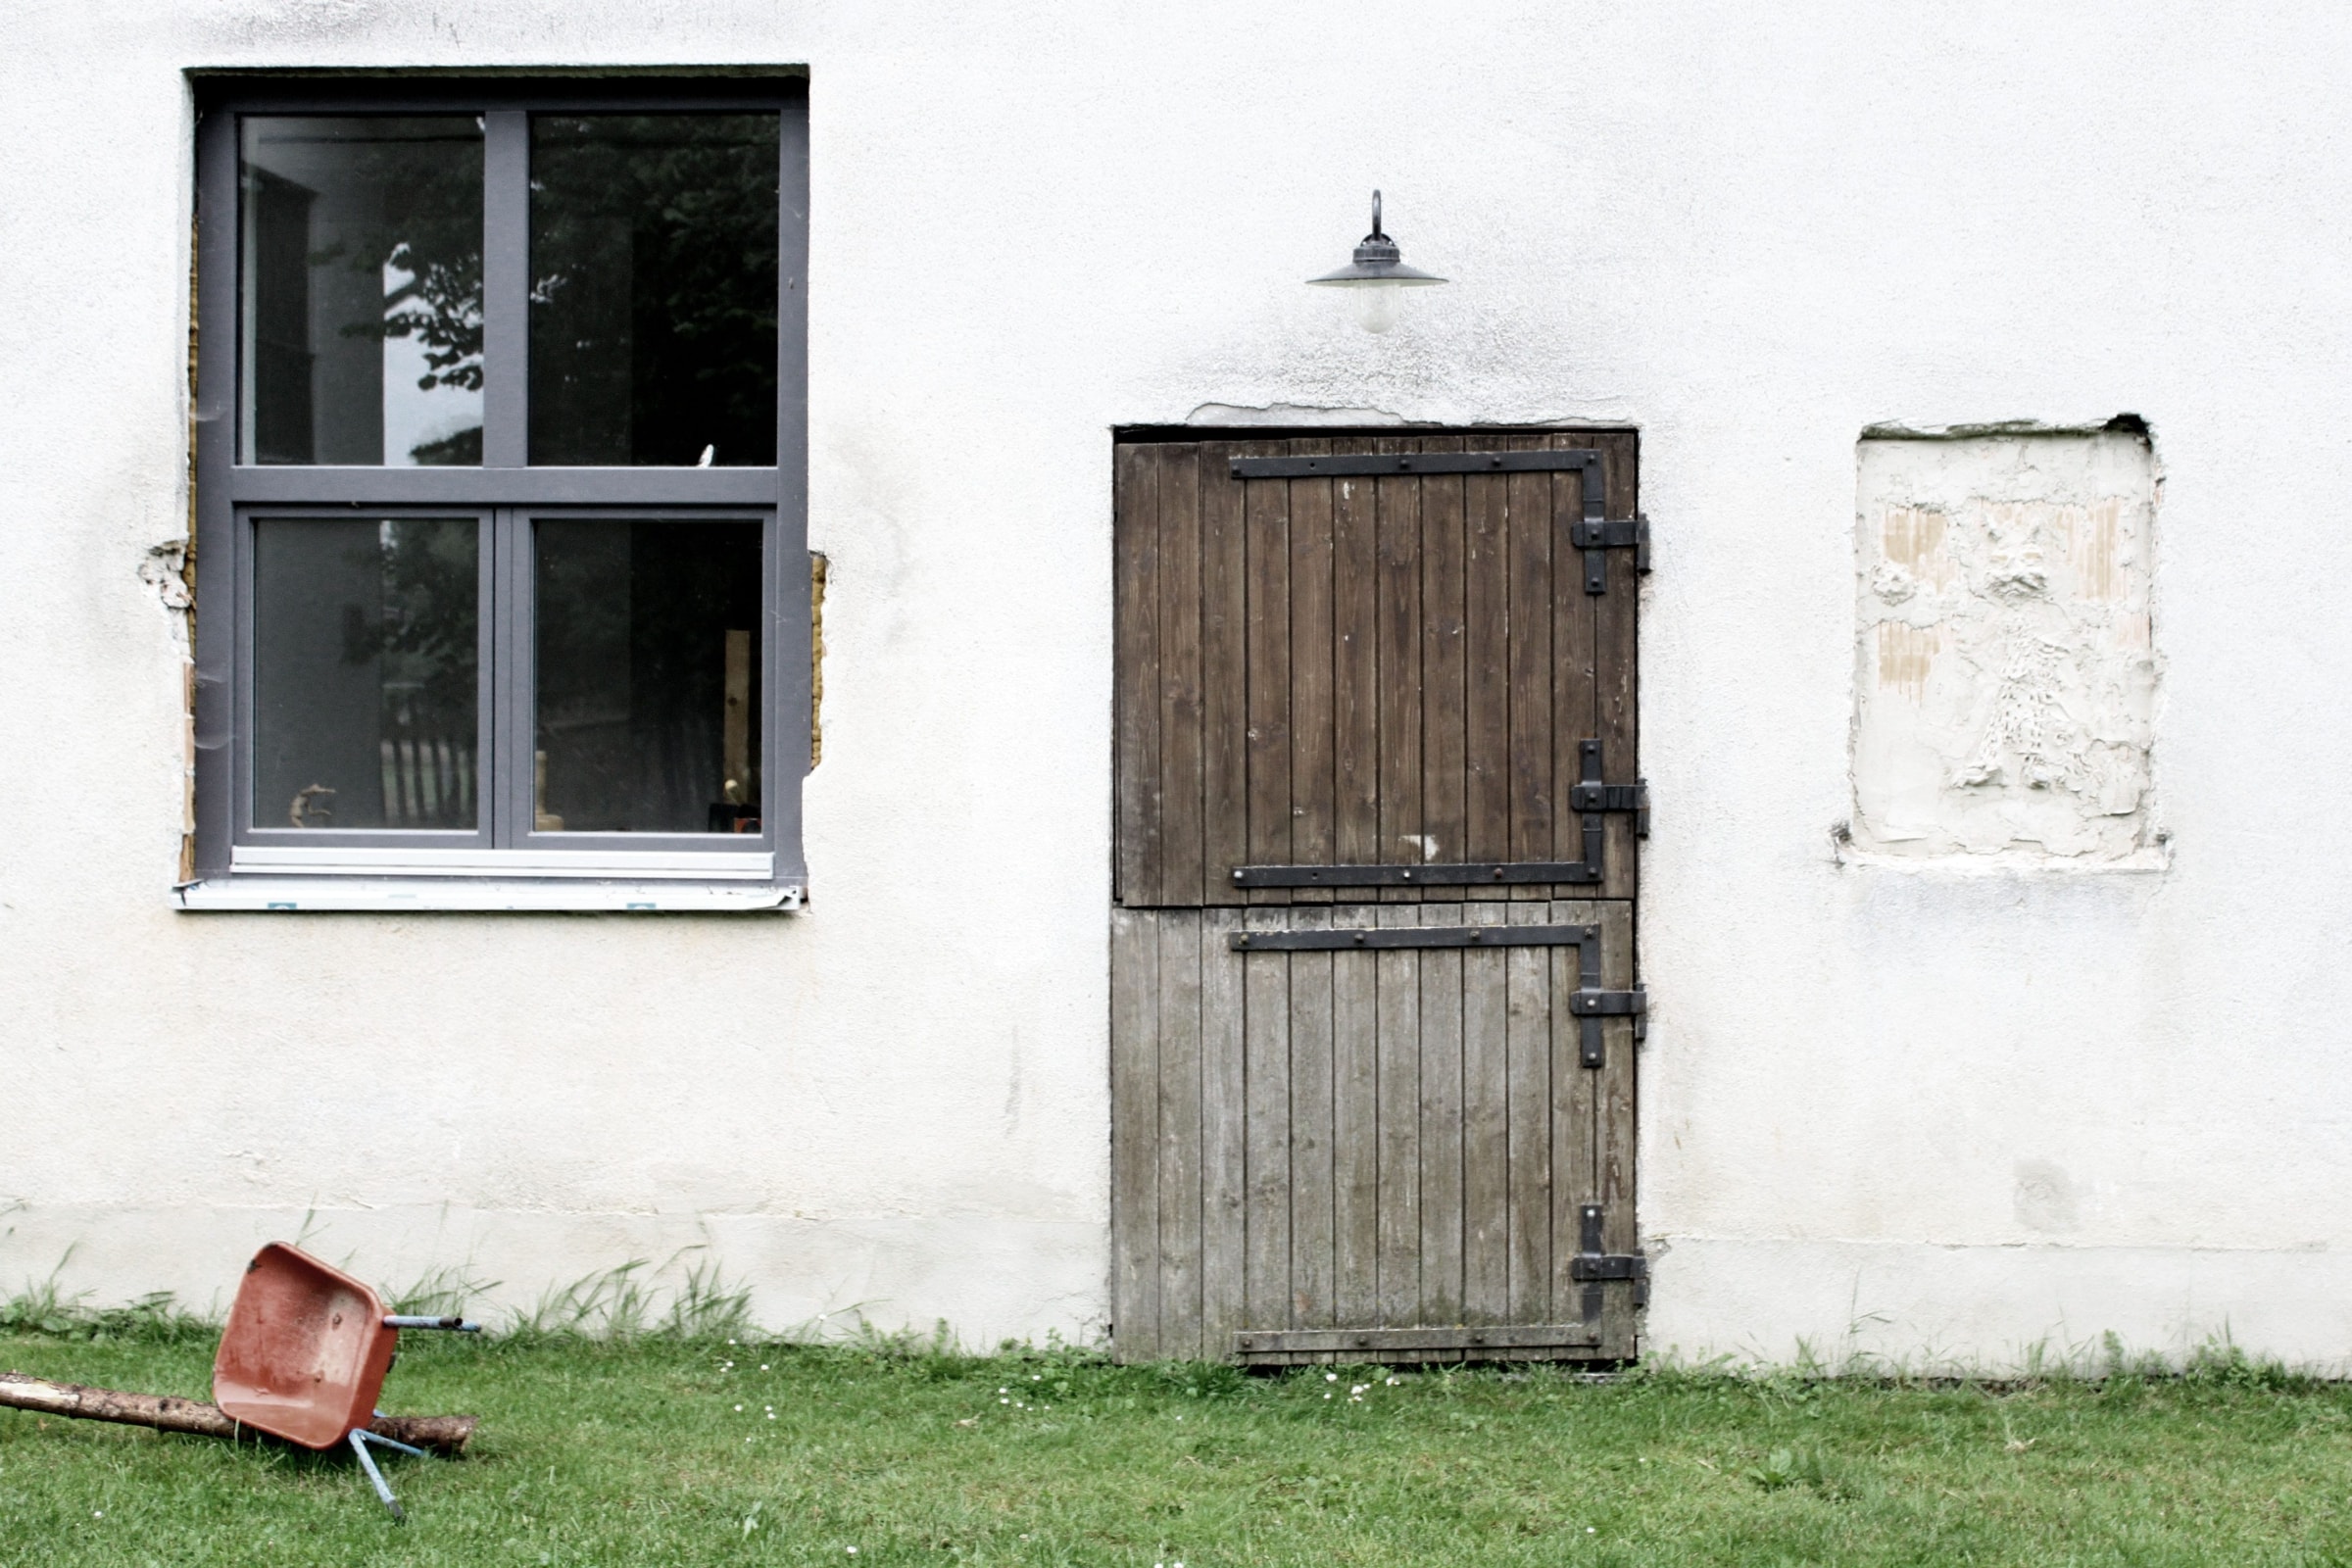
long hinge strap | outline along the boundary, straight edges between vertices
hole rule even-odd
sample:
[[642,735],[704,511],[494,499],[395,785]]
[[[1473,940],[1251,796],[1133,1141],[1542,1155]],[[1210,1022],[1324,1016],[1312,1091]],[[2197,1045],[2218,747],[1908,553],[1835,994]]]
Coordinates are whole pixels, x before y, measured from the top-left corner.
[[1584,553],[1585,590],[1592,595],[1607,592],[1605,549],[1634,548],[1638,573],[1650,572],[1650,529],[1646,516],[1605,517],[1603,457],[1594,449],[1564,449],[1532,451],[1390,454],[1343,454],[1306,457],[1233,458],[1229,469],[1235,479],[1285,479],[1364,476],[1370,477],[1489,473],[1581,471],[1582,517],[1571,524],[1571,544]]
[[1232,868],[1232,884],[1245,888],[1302,887],[1380,887],[1513,885],[1597,882],[1598,870],[1585,861],[1510,861],[1502,862],[1366,864],[1248,865]]
[[1230,949],[1240,952],[1275,952],[1535,947],[1598,947],[1598,927],[1576,925],[1531,925],[1329,928],[1280,931],[1234,931],[1227,938]]
[[1535,947],[1577,947],[1580,986],[1568,996],[1569,1013],[1578,1021],[1580,1065],[1597,1069],[1605,1064],[1604,1019],[1632,1017],[1637,1042],[1645,1037],[1646,989],[1612,990],[1601,987],[1601,933],[1599,925],[1457,925],[1410,927],[1345,927],[1280,931],[1237,930],[1227,935],[1229,950],[1245,954],[1301,952],[1501,949]]
[[1590,738],[1579,742],[1580,779],[1570,787],[1569,808],[1580,815],[1583,858],[1575,861],[1433,862],[1355,864],[1266,864],[1234,866],[1229,874],[1237,888],[1453,887],[1597,883],[1603,879],[1603,812],[1632,813],[1639,838],[1649,835],[1649,797],[1645,779],[1630,785],[1602,783],[1601,741]]

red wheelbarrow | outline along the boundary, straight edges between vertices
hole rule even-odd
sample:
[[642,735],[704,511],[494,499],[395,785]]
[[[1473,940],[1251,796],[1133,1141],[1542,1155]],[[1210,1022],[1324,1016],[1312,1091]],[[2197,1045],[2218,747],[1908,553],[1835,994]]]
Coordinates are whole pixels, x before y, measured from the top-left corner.
[[479,1325],[455,1317],[390,1315],[370,1287],[286,1244],[270,1244],[251,1259],[237,1293],[218,1350],[214,1372],[215,1399],[220,1410],[246,1426],[318,1451],[347,1444],[396,1521],[406,1517],[369,1452],[370,1444],[423,1457],[424,1450],[368,1430],[381,1416],[374,1406],[404,1327],[479,1332]]

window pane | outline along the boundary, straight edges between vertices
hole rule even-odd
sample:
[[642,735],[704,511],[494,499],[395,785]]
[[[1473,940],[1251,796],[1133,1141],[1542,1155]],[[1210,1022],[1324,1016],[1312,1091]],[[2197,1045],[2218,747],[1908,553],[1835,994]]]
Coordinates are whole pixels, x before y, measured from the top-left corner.
[[263,828],[475,830],[478,625],[477,524],[472,518],[270,519],[257,521],[254,577],[255,717],[253,824]]
[[483,142],[478,120],[466,117],[248,117],[241,125],[242,253],[241,460],[248,463],[348,465],[477,465],[481,462]]
[[741,115],[541,116],[532,118],[530,461],[535,464],[617,466],[767,466],[775,464],[780,119],[772,114]]
[[540,521],[535,528],[536,664],[534,827],[540,832],[760,832],[761,523],[596,520]]

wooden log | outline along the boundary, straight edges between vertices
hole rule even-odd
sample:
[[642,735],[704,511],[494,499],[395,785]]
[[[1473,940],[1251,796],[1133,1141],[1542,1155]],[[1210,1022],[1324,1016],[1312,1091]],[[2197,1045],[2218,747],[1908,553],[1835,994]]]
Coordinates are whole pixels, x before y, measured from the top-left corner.
[[[141,1426],[157,1430],[234,1440],[262,1436],[212,1404],[172,1396],[137,1394],[50,1381],[8,1370],[0,1373],[0,1406],[53,1415]],[[462,1454],[479,1419],[471,1416],[380,1417],[368,1429],[376,1435],[454,1458]]]

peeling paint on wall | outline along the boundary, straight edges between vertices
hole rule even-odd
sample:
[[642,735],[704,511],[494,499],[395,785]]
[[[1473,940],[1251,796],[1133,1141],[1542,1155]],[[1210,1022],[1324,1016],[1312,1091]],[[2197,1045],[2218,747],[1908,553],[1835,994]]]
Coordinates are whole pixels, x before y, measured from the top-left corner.
[[182,807],[175,881],[185,883],[194,877],[195,832],[194,773],[195,769],[194,710],[195,703],[193,556],[193,538],[177,538],[150,546],[138,566],[138,578],[152,589],[174,624],[173,640],[180,672],[182,779]]
[[810,747],[808,769],[812,773],[821,762],[823,750],[821,716],[823,694],[823,663],[825,653],[824,624],[824,604],[830,563],[825,555],[813,551],[809,553],[811,648],[809,725]]
[[1198,405],[1186,418],[1188,424],[1259,426],[1398,424],[1407,422],[1403,415],[1382,409],[1322,407],[1280,402],[1263,405],[1243,405],[1209,402]]
[[1867,437],[1860,443],[1857,528],[1858,626],[1853,757],[1856,848],[1901,858],[2003,856],[2097,862],[2129,861],[2152,849],[2150,749],[2157,677],[2148,606],[2157,476],[2148,437],[2133,428],[2083,433],[2005,433],[1939,439]]

